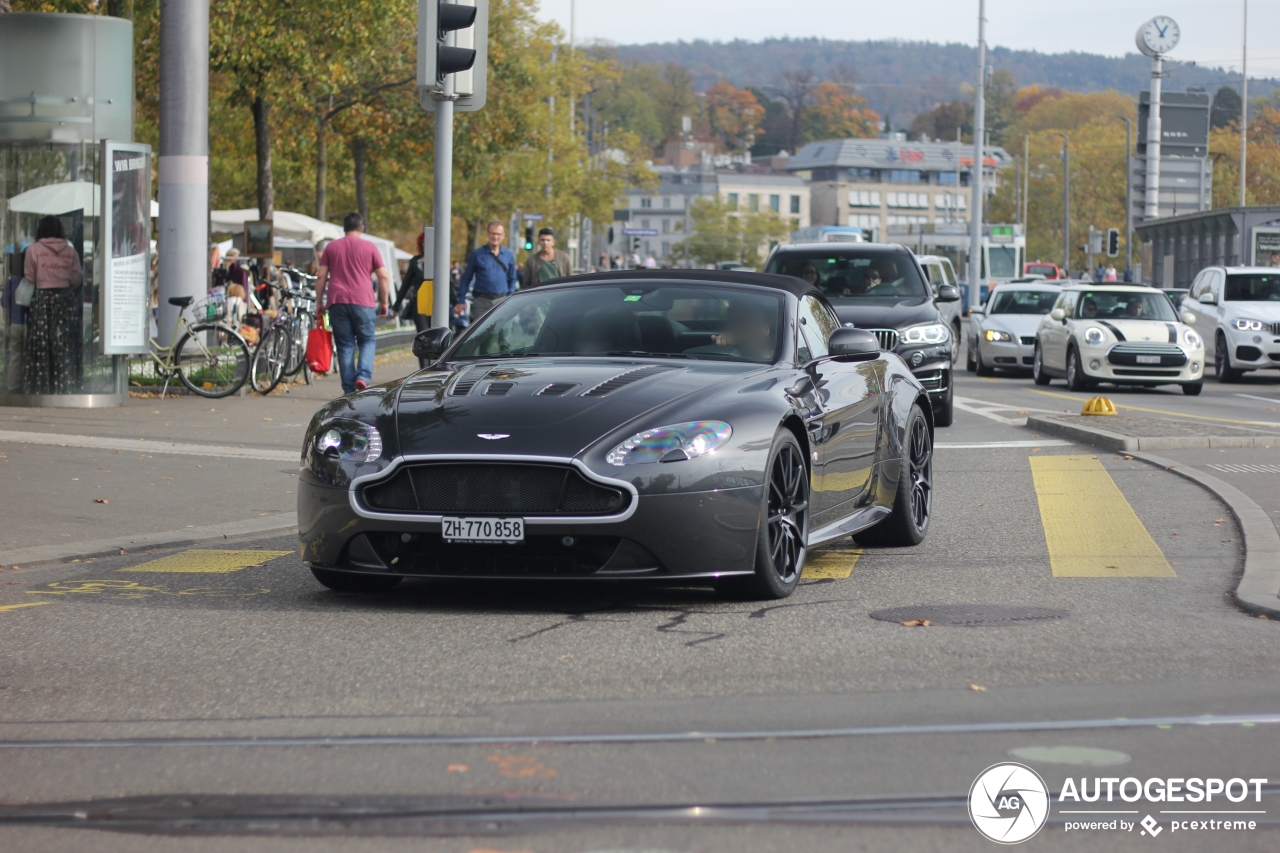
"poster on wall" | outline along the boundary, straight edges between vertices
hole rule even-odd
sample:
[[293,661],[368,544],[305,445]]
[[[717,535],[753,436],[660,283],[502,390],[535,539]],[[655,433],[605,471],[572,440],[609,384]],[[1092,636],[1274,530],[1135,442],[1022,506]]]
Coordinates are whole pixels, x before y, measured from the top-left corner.
[[1280,227],[1254,227],[1253,232],[1254,249],[1252,262],[1254,266],[1280,268]]
[[104,354],[144,353],[148,352],[150,275],[150,145],[104,141],[102,154],[103,182],[101,221],[103,273],[102,305],[103,309],[102,343]]

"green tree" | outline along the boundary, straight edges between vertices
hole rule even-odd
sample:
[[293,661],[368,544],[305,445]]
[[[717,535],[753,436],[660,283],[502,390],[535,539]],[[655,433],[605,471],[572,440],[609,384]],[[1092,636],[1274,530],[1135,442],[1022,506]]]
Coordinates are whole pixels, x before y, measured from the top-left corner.
[[744,212],[718,197],[695,199],[690,207],[691,230],[685,240],[675,246],[673,251],[677,258],[703,264],[735,261],[751,268],[759,268],[771,244],[785,239],[791,228],[785,219],[771,211]]

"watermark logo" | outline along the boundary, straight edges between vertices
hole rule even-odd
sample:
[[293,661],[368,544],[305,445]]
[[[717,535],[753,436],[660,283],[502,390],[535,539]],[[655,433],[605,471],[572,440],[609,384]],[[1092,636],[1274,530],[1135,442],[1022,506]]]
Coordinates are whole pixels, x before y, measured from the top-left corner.
[[1149,834],[1153,838],[1159,834],[1163,829],[1151,815],[1146,815],[1140,823],[1144,829],[1140,834],[1145,836]]
[[1049,797],[1046,783],[1033,769],[1017,763],[1000,763],[990,767],[978,776],[971,788],[968,804],[971,821],[979,832],[992,841],[1003,844],[1016,844],[1030,839],[1045,825],[1049,812]]

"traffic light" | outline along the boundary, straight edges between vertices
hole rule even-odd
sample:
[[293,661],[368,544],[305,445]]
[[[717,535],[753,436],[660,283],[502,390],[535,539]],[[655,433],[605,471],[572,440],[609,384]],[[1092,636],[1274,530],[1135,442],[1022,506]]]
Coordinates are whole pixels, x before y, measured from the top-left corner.
[[640,249],[641,245],[641,239],[637,236],[633,236],[631,239],[631,249],[633,253],[638,253]]
[[[461,0],[454,2],[439,0],[419,0],[418,19],[418,67],[417,82],[421,105],[433,112],[435,101],[432,95],[443,91],[446,75],[454,75],[455,111],[474,111],[483,107],[486,97],[488,0]],[[454,45],[447,44],[449,33],[454,33]]]
[[1120,234],[1119,230],[1115,228],[1111,228],[1108,232],[1107,241],[1107,254],[1110,256],[1115,256],[1119,254],[1120,240]]
[[534,247],[534,227],[531,225],[526,225],[525,232],[524,249],[527,251],[532,251]]
[[607,228],[607,245],[612,246],[614,239],[614,229],[612,225]]

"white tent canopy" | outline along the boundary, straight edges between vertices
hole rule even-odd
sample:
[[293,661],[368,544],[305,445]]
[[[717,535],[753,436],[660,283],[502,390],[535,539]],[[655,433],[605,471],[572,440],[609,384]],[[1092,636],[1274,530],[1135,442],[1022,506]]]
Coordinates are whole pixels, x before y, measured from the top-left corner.
[[[100,185],[84,181],[75,181],[47,185],[24,192],[9,199],[9,209],[14,212],[41,215],[59,215],[81,209],[85,216],[100,216],[101,192]],[[151,218],[157,217],[159,209],[156,200],[151,200]]]
[[[282,237],[313,243],[341,238],[345,235],[341,227],[303,214],[276,210],[273,215],[274,235],[277,239]],[[210,218],[211,230],[215,233],[242,233],[245,222],[259,221],[259,211],[255,209],[221,210],[213,211]],[[376,245],[394,285],[398,285],[400,280],[397,260],[412,257],[398,249],[391,240],[363,233],[362,237]]]

